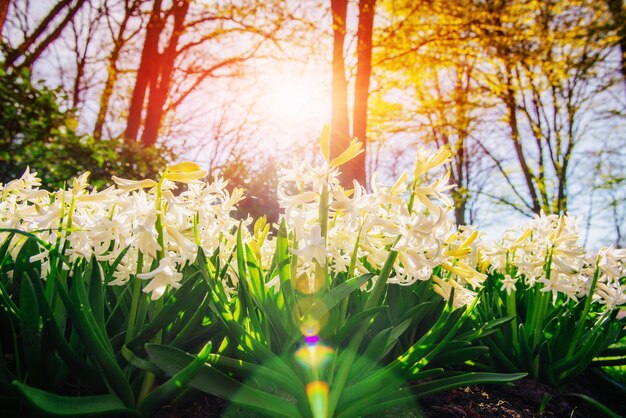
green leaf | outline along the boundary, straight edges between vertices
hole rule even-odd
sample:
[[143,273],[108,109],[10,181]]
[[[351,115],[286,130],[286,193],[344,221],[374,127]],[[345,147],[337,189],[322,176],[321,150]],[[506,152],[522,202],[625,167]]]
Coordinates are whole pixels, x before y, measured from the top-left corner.
[[[237,243],[236,248],[237,258],[237,262],[239,274],[238,301],[235,301],[241,303],[240,308],[239,315],[245,315],[251,323],[251,327],[253,331],[263,343],[267,343],[261,324],[261,321],[254,306],[253,299],[256,299],[257,305],[260,303],[260,298],[254,298],[253,290],[250,287],[248,271],[246,267],[246,260],[244,252],[241,231],[241,223],[237,235]],[[236,315],[238,322],[242,322],[242,318]]]
[[581,393],[568,393],[563,395],[566,396],[575,397],[584,401],[593,408],[607,417],[612,418],[620,418],[621,416],[610,409],[598,401],[588,396]]
[[284,298],[285,308],[287,312],[295,312],[296,302],[295,294],[291,280],[290,263],[291,257],[289,253],[289,241],[285,218],[283,219],[280,225],[276,241],[276,248],[274,257],[278,272],[281,284],[280,285],[281,291]]
[[49,382],[44,381],[45,377],[41,338],[41,320],[38,300],[28,272],[24,271],[19,279],[21,283],[19,299],[20,317],[21,341],[24,352],[24,357],[25,365],[28,371],[28,380],[33,382],[38,386]]
[[382,311],[388,308],[386,305],[380,305],[369,309],[361,311],[350,317],[350,318],[339,331],[337,335],[333,337],[334,341],[336,345],[341,345],[345,343],[346,339],[348,339],[363,322],[368,322],[375,316]]
[[[127,345],[133,352],[140,353],[143,351],[144,344],[151,340],[152,337],[172,323],[178,318],[181,309],[189,306],[190,299],[193,295],[194,286],[197,285],[196,274],[189,274],[184,280],[180,288],[173,292],[166,301],[163,307],[151,321],[141,329],[138,335],[130,341]],[[206,289],[196,289],[196,291],[206,291]]]
[[[190,386],[207,393],[254,409],[276,417],[297,417],[301,416],[297,407],[288,400],[255,388],[232,378],[211,366],[203,365],[195,378],[190,382]],[[169,375],[174,375],[191,363],[194,357],[175,348],[158,345],[150,345],[150,351],[151,357],[156,364]]]
[[141,358],[136,355],[129,349],[124,345],[121,350],[122,356],[131,364],[141,370],[149,371],[157,375],[161,374],[161,370],[151,362]]
[[29,404],[34,408],[42,412],[52,416],[78,417],[79,416],[101,416],[107,414],[119,414],[138,415],[132,410],[127,408],[119,398],[112,394],[93,396],[75,397],[61,396],[28,386],[16,381],[13,384]]
[[259,302],[265,301],[266,295],[266,290],[259,262],[250,247],[246,243],[245,248],[245,257],[248,275],[250,281],[252,293],[253,297]]
[[261,365],[223,356],[218,354],[211,354],[208,358],[207,362],[215,367],[219,370],[231,376],[240,376],[243,378],[252,378],[261,382],[269,387],[274,386],[280,390],[287,392],[304,393],[305,387],[302,381],[281,373],[275,370],[270,363],[266,365]]
[[129,407],[134,406],[134,396],[126,377],[117,363],[111,347],[110,342],[105,330],[100,329],[93,317],[85,291],[83,281],[83,277],[76,275],[73,280],[74,284],[71,295],[67,295],[66,290],[57,282],[57,287],[59,293],[66,304],[66,308],[70,311],[75,325],[84,343],[88,349],[88,353],[99,363],[101,372],[110,386],[124,403]]
[[460,387],[479,384],[508,383],[527,377],[527,373],[514,373],[510,374],[492,373],[464,373],[459,375],[423,383],[419,383],[413,386],[416,396],[420,398],[432,395],[444,391]]
[[[172,399],[179,394],[186,390],[188,385],[197,374],[210,353],[212,345],[209,341],[201,350],[195,359],[185,367],[175,374],[167,381],[162,384],[142,400],[138,406],[139,413],[144,416],[150,416],[159,406]],[[153,355],[159,356],[163,353],[158,351],[155,353],[151,352],[152,345],[148,344],[146,350],[151,358],[151,360]]]
[[87,277],[89,280],[89,285],[88,296],[89,304],[92,310],[95,319],[101,329],[105,330],[106,328],[104,317],[104,296],[103,287],[106,286],[103,279],[103,274],[100,266],[94,255],[88,265]]
[[462,348],[455,350],[446,350],[439,354],[429,363],[429,367],[439,367],[447,365],[458,365],[472,359],[476,358],[489,352],[489,348],[484,346]]
[[70,370],[76,373],[83,379],[94,387],[102,386],[103,382],[98,373],[91,364],[90,364],[70,345],[61,331],[56,319],[48,302],[45,298],[44,289],[40,280],[34,280],[32,282],[37,295],[43,318],[43,327],[49,332],[54,343],[54,347],[47,347],[50,349],[55,349],[61,358],[67,365]]
[[421,322],[420,320],[429,306],[431,305],[431,301],[426,301],[412,307],[407,310],[397,321],[401,322],[407,319],[413,319],[417,323]]
[[[214,329],[218,323],[211,323],[209,326],[203,325],[204,320],[209,316],[211,312],[209,304],[210,295],[205,294],[203,299],[194,304],[189,306],[198,306],[194,313],[192,308],[185,311],[183,318],[179,321],[183,328],[179,331],[173,330],[174,337],[170,344],[173,346],[179,346],[196,334],[201,333],[207,335],[211,334],[210,330]],[[190,311],[194,314],[189,315]]]
[[397,343],[398,338],[405,332],[413,320],[409,318],[399,325],[382,331],[372,338],[363,354],[356,360],[349,376],[348,381],[352,381],[368,373],[378,365]]
[[372,278],[375,274],[369,273],[356,277],[350,279],[333,288],[328,292],[321,296],[321,303],[313,304],[303,314],[303,318],[314,313],[314,317],[323,317],[336,306],[345,298]]

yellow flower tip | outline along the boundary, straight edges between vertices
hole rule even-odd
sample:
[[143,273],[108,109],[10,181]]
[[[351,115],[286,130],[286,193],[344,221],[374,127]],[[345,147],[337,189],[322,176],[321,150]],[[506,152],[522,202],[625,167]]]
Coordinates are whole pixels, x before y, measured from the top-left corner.
[[193,162],[182,162],[167,167],[163,175],[163,177],[169,180],[178,182],[187,183],[197,180],[201,179],[207,175],[207,171],[201,168],[197,163]]
[[486,272],[489,267],[491,263],[491,259],[487,258],[481,262],[479,268],[481,273],[482,272]]
[[330,125],[326,124],[323,128],[320,137],[320,149],[325,160],[329,161],[330,134],[331,132]]
[[188,161],[184,161],[186,162],[182,162],[172,165],[171,165],[166,168],[166,171],[175,172],[187,172],[194,171],[202,169],[201,168],[197,163]]
[[441,147],[433,154],[429,151],[426,150],[420,145],[417,152],[416,161],[414,171],[414,178],[418,178],[423,174],[450,161],[452,154],[449,147]]
[[357,138],[353,138],[351,142],[347,148],[337,157],[333,159],[330,163],[330,168],[335,168],[340,166],[351,160],[365,151],[362,148],[362,143]]
[[267,217],[264,215],[256,221],[253,228],[254,229],[253,234],[253,238],[252,242],[254,242],[260,246],[262,246],[269,232],[270,226],[267,222]]
[[466,248],[475,241],[479,234],[478,230],[476,230],[472,232],[468,237],[460,246],[460,248]]
[[149,179],[139,180],[132,180],[121,178],[112,175],[112,180],[117,184],[118,188],[128,192],[144,188],[149,188],[154,187],[157,183],[153,180]]
[[445,256],[450,257],[460,258],[470,254],[472,249],[468,248],[457,248],[459,249],[450,250],[446,250],[444,254]]
[[451,234],[445,241],[446,244],[450,244],[455,241],[458,237],[459,236],[458,232],[455,232]]
[[529,228],[521,235],[515,243],[516,244],[520,244],[524,241],[529,237],[530,237],[532,233],[532,229]]

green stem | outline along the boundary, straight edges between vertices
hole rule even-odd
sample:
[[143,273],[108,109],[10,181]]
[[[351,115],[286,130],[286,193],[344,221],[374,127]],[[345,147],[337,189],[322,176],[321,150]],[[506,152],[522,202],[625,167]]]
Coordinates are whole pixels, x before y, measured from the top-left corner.
[[413,209],[415,198],[415,190],[418,184],[418,180],[416,177],[413,181],[411,189],[411,193],[408,204],[408,211],[410,215],[413,211]]
[[160,247],[157,253],[157,262],[165,257],[164,234],[163,216],[162,197],[162,185],[164,178],[162,175],[156,187],[155,208],[157,216],[155,227],[157,231],[157,241]]
[[324,185],[322,192],[320,196],[319,215],[319,221],[321,229],[321,235],[325,240],[327,236],[328,224],[328,216],[329,212],[328,201],[328,186]]
[[[519,355],[520,348],[518,336],[518,327],[517,322],[518,316],[516,308],[516,289],[514,289],[513,292],[507,292],[506,303],[507,315],[512,315],[513,317],[511,324],[511,331],[514,349]],[[515,278],[517,273],[513,267],[511,259],[515,257],[515,250],[511,255],[507,250],[506,257],[506,266],[505,270],[507,275],[512,278]]]
[[[328,231],[328,217],[329,213],[328,200],[328,185],[324,184],[320,198],[319,213],[319,219],[321,235],[324,241],[324,245],[326,246]],[[315,271],[315,277],[316,287],[317,289],[317,284],[322,283],[324,288],[330,288],[330,278],[327,272],[327,263],[323,266],[316,262]]]
[[[539,344],[543,330],[543,324],[545,317],[550,300],[550,296],[549,292],[540,292],[539,301],[539,305],[533,326],[534,326],[533,345],[533,349]],[[546,260],[545,267],[545,276],[547,281],[549,281],[551,276],[551,266],[553,254],[554,246],[549,249]]]
[[[148,396],[154,386],[155,378],[155,374],[149,371],[145,373],[140,391],[138,398],[138,403],[142,401],[146,396]],[[155,301],[155,307],[153,319],[163,307],[163,298],[161,297]],[[160,330],[155,336],[152,340],[152,343],[159,344],[162,342],[162,330]]]
[[519,343],[517,331],[517,322],[516,299],[516,291],[514,290],[509,294],[508,292],[506,297],[507,311],[507,315],[513,315],[513,318],[510,324],[511,328],[511,332],[513,343],[514,348],[518,353],[520,348]]
[[[125,345],[134,337],[134,331],[138,307],[140,299],[141,291],[141,284],[140,280],[135,276],[133,279],[133,289],[131,306],[129,316],[127,331],[125,339]],[[143,253],[139,250],[136,270],[136,274],[140,274],[142,272],[143,264]]]
[[534,327],[533,342],[533,350],[539,344],[543,330],[543,324],[549,303],[550,303],[550,294],[547,292],[541,292],[540,296],[539,305],[537,313],[536,320]]
[[[330,390],[327,416],[332,417],[339,400],[344,389],[351,369],[353,365],[359,348],[369,326],[369,322],[364,322],[360,326],[352,338],[346,350],[342,353],[346,357],[341,359],[340,365],[334,378],[332,386]],[[364,306],[364,310],[370,309],[377,305],[381,304],[384,298],[384,292],[387,286],[387,282],[398,254],[396,250],[391,250],[376,282]],[[399,235],[394,244],[395,246],[400,238]]]
[[196,246],[200,247],[201,246],[201,242],[199,234],[199,227],[198,229],[199,222],[199,211],[194,214],[193,220],[193,224],[194,238]]
[[[55,313],[56,320],[60,319],[56,316],[56,299],[55,294],[57,271],[62,258],[62,256],[53,264],[51,259],[50,261],[51,267],[51,273],[47,281],[45,291],[46,298],[49,302],[52,309]],[[65,194],[61,193],[60,215],[59,224],[57,228],[57,235],[55,244],[55,248],[58,254],[61,254],[61,239],[63,232],[63,224],[65,217]]]
[[[358,251],[360,240],[360,238],[365,221],[359,227],[355,244],[346,276],[346,280],[348,280],[353,276],[357,258],[358,256]],[[339,324],[338,329],[341,329],[345,323],[346,319],[350,296],[346,296],[341,303],[341,307],[339,319]]]
[[577,349],[578,341],[581,335],[586,324],[587,316],[590,310],[591,305],[593,297],[599,276],[600,269],[599,268],[599,257],[597,257],[596,264],[594,274],[590,288],[589,292],[586,298],[585,303],[582,314],[577,325],[574,335],[569,346],[567,356],[571,357],[575,350]]

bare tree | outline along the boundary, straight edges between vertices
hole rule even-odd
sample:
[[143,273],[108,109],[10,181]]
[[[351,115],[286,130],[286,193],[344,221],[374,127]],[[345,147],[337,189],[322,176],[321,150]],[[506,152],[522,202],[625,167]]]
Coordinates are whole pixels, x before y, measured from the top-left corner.
[[120,72],[119,61],[122,50],[135,35],[137,35],[141,27],[131,31],[128,30],[129,23],[132,17],[136,15],[140,5],[147,0],[123,0],[123,9],[120,21],[116,23],[114,16],[109,10],[109,5],[105,3],[105,16],[107,27],[112,44],[112,48],[107,60],[106,70],[107,72],[107,77],[100,96],[98,112],[94,126],[93,135],[95,139],[101,139],[106,118],[115,86]]
[[617,36],[617,45],[619,49],[621,66],[620,65],[620,70],[623,80],[624,85],[626,88],[626,12],[624,9],[624,4],[623,0],[605,0],[612,18],[612,26],[614,26]]
[[[26,68],[30,67],[53,42],[58,39],[62,32],[72,20],[80,8],[85,4],[85,0],[60,0],[41,21],[37,27],[30,33],[25,36],[24,40],[18,45],[9,49],[5,58],[5,66],[8,68],[17,66]],[[53,23],[60,19],[59,23]]]
[[346,73],[344,53],[344,47],[347,27],[346,24],[348,4],[348,0],[331,0],[331,8],[333,27],[333,49],[332,72],[332,106],[331,127],[330,150],[331,155],[335,156],[342,152],[347,146],[350,140],[350,131],[348,109],[348,87],[346,77]]
[[[484,46],[493,52],[491,66],[493,73],[486,72],[487,88],[502,101],[509,130],[508,138],[522,179],[521,183],[505,165],[511,162],[497,157],[494,151],[489,153],[512,192],[511,197],[501,198],[502,202],[523,213],[565,213],[568,208],[568,183],[572,173],[570,169],[575,149],[585,136],[589,121],[583,116],[592,110],[591,101],[611,85],[596,78],[597,69],[610,52],[603,36],[586,29],[585,22],[598,11],[590,3],[586,9],[568,8],[557,2],[543,2],[538,10],[533,4],[504,4],[503,8],[490,10],[493,19],[488,23],[496,30],[488,37],[483,37]],[[502,14],[514,12],[535,16],[531,27],[510,28],[509,19]],[[518,19],[519,25],[529,25]],[[510,31],[517,31],[514,38]]]
[[[268,2],[263,6],[275,13],[272,20],[266,20],[264,26],[254,24],[251,19],[263,19],[259,7],[255,2],[245,2],[236,7],[232,4],[216,4],[211,8],[196,7],[192,11],[189,0],[175,0],[168,9],[163,9],[161,0],[155,0],[147,27],[135,84],[130,102],[125,138],[132,141],[139,140],[145,147],[156,143],[162,123],[167,113],[173,111],[194,91],[208,79],[222,76],[226,72],[255,57],[263,43],[273,42],[275,34],[282,24],[281,15],[276,3]],[[218,55],[210,47],[221,41],[232,42],[235,36],[242,38],[238,46],[231,48],[223,48]],[[178,92],[177,97],[172,96],[172,92]]]

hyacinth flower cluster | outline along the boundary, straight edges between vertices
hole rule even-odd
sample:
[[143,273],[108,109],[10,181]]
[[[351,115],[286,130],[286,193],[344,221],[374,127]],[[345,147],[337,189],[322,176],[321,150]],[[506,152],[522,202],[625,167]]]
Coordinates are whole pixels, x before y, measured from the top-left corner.
[[535,286],[536,282],[541,285],[541,291],[550,293],[554,304],[560,294],[575,302],[591,293],[594,300],[610,309],[626,303],[626,287],[619,280],[626,276],[626,250],[613,247],[603,247],[595,253],[588,253],[578,244],[579,240],[578,224],[576,218],[569,216],[547,215],[542,213],[523,226],[506,230],[501,241],[484,246],[483,251],[490,261],[491,269],[503,275],[501,290],[506,291],[508,295],[513,291]]
[[481,305],[475,310],[478,322],[488,317],[510,317],[510,323],[484,341],[490,348],[490,363],[499,370],[526,371],[534,378],[542,380],[560,390],[598,356],[610,357],[619,352],[607,348],[624,336],[624,320],[617,320],[618,308],[626,303],[626,250],[606,246],[593,253],[587,253],[579,244],[578,219],[565,215],[548,215],[541,213],[522,226],[506,230],[501,241],[482,245],[479,252],[484,256],[483,267],[489,276],[481,298]]
[[[222,245],[226,248],[234,248],[233,231],[239,223],[230,215],[243,196],[242,190],[236,189],[229,194],[224,180],[215,177],[211,183],[200,181],[207,173],[194,163],[181,163],[166,168],[159,182],[152,180],[130,180],[112,177],[116,185],[101,191],[89,190],[88,172],[74,179],[68,189],[51,192],[39,189],[40,181],[28,168],[21,178],[0,186],[0,228],[35,234],[41,241],[41,252],[31,257],[31,262],[41,262],[41,279],[46,280],[51,271],[49,252],[54,249],[68,256],[62,268],[68,269],[77,260],[94,258],[99,262],[115,265],[114,279],[108,284],[116,286],[126,285],[134,274],[146,283],[142,291],[150,294],[152,301],[161,298],[168,288],[180,287],[181,271],[185,265],[195,260],[199,247],[209,254]],[[15,258],[25,240],[23,235],[14,235],[9,251]],[[10,231],[0,233],[0,241],[4,242]],[[187,185],[184,191],[177,193],[180,183]]]
[[[443,147],[435,152],[419,148],[412,180],[405,172],[390,186],[381,185],[374,173],[370,192],[355,181],[351,189],[342,188],[339,178],[339,167],[362,152],[359,142],[353,141],[342,154],[331,160],[328,153],[328,130],[321,136],[321,147],[324,160],[318,165],[294,161],[291,168],[284,171],[279,183],[278,198],[288,228],[294,231],[297,243],[290,252],[298,257],[298,284],[312,292],[324,286],[324,279],[346,272],[349,276],[381,271],[391,249],[398,252],[392,275],[386,282],[408,287],[419,281],[434,280],[434,290],[446,300],[453,294],[454,306],[472,305],[485,275],[477,271],[475,241],[479,232],[469,228],[457,230],[451,219],[454,204],[446,192],[454,186],[449,184],[449,174],[426,177],[450,160],[451,152]],[[371,286],[377,280],[375,275],[371,282],[363,287]],[[432,274],[436,268],[439,275]]]
[[[166,167],[157,181],[113,178],[115,185],[101,191],[89,189],[87,172],[73,180],[67,188],[51,192],[41,189],[36,174],[27,170],[21,178],[0,186],[0,300],[2,307],[3,341],[13,341],[3,348],[1,383],[11,397],[18,393],[36,409],[56,415],[137,413],[147,416],[188,388],[184,384],[197,374],[212,347],[206,327],[211,323],[207,315],[207,286],[194,271],[199,253],[217,253],[221,247],[225,258],[235,249],[235,230],[249,221],[237,221],[230,215],[243,195],[240,190],[227,191],[223,180],[215,177],[212,182],[199,181],[208,174],[195,163],[185,162]],[[193,366],[155,387],[158,369],[146,366],[146,343],[191,348],[197,355]],[[91,397],[66,397],[54,394],[67,386],[103,394]],[[236,287],[235,277],[225,276],[224,282]]]

